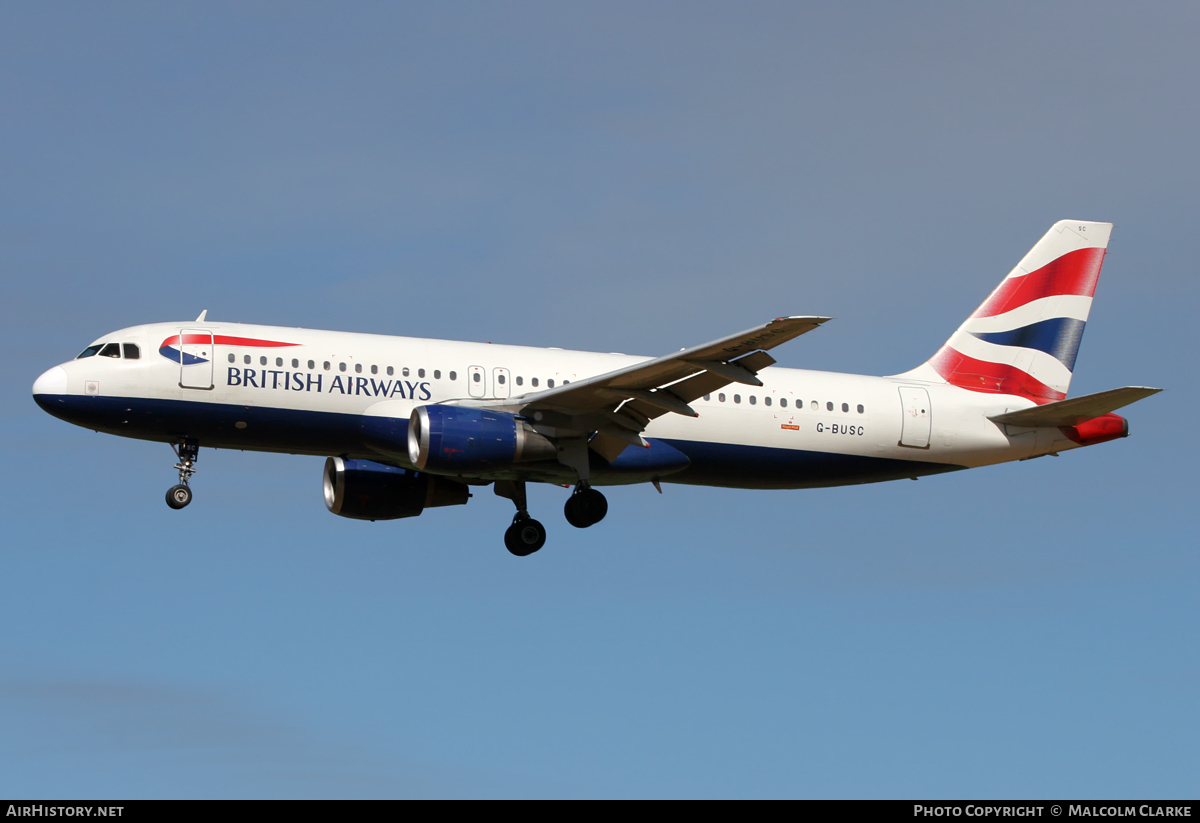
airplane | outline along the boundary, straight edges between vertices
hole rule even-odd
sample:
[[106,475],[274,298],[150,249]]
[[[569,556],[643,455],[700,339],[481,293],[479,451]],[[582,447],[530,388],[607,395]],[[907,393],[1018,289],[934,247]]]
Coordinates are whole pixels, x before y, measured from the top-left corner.
[[912,478],[1049,455],[1128,436],[1128,422],[1112,412],[1161,390],[1134,386],[1066,399],[1075,361],[1112,229],[1110,222],[1057,221],[931,359],[906,373],[879,377],[776,367],[769,350],[824,325],[828,316],[786,316],[717,340],[657,357],[213,322],[202,312],[195,321],[140,325],[101,336],[74,359],[45,371],[33,385],[34,400],[51,415],[91,430],[170,444],[177,455],[178,482],[165,495],[171,509],[188,506],[200,447],[326,456],[322,483],[326,507],[337,516],[374,521],[418,516],[427,508],[465,504],[479,486],[512,501],[517,511],[503,538],[510,553],[525,557],[544,547],[547,529],[527,511],[527,482],[574,487],[563,508],[569,524],[584,529],[604,520],[609,505],[597,486],[671,483],[758,489],[802,489]]

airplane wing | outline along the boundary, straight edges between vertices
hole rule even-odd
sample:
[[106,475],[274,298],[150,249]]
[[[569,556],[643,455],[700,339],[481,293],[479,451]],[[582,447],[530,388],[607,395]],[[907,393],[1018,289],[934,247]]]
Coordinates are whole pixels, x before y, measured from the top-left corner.
[[1162,391],[1158,388],[1142,387],[1125,387],[1107,391],[1049,403],[1039,406],[989,417],[992,421],[1013,426],[1037,427],[1071,426],[1106,414]]
[[782,317],[745,331],[617,370],[496,403],[507,407],[518,406],[522,414],[548,426],[584,434],[597,432],[591,448],[612,459],[629,444],[647,446],[640,434],[652,419],[668,413],[698,416],[688,403],[731,383],[762,386],[755,373],[777,362],[766,351],[818,327],[831,318],[811,316]]

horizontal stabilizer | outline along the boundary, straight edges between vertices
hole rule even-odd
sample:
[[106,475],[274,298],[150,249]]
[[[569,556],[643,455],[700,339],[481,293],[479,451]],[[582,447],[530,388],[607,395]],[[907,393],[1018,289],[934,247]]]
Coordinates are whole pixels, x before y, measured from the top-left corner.
[[990,417],[991,421],[1011,426],[1038,427],[1072,426],[1104,415],[1161,391],[1157,388],[1143,387],[1124,387],[1107,391],[1059,401],[1018,411],[1010,412]]

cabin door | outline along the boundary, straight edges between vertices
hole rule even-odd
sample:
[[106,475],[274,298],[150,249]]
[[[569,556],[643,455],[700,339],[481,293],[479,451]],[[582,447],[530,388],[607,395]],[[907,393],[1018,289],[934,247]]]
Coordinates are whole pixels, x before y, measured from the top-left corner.
[[931,422],[931,411],[928,392],[925,388],[909,387],[900,387],[899,391],[902,402],[903,419],[900,445],[918,448],[928,448],[930,444]]
[[214,362],[213,336],[210,331],[195,329],[182,329],[179,336],[180,370],[180,384],[181,388],[208,390],[214,388],[213,380]]

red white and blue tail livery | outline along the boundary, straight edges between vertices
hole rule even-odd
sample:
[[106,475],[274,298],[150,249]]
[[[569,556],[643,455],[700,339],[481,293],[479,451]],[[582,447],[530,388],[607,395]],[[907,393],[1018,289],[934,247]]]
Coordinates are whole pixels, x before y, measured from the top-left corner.
[[1040,404],[1065,399],[1111,232],[1112,224],[1077,221],[1058,221],[933,357],[909,376],[943,381],[968,390],[1021,396]]
[[33,383],[34,400],[50,414],[86,428],[173,445],[180,482],[168,491],[167,504],[180,509],[192,501],[190,482],[201,446],[322,455],[324,498],[330,512],[357,520],[386,520],[415,516],[430,508],[463,504],[483,486],[513,501],[517,511],[504,537],[508,550],[523,557],[543,547],[547,530],[527,512],[526,483],[536,482],[574,487],[563,508],[568,523],[581,529],[601,522],[609,508],[599,486],[641,483],[796,489],[912,478],[1056,453],[1126,436],[1129,424],[1114,411],[1160,390],[1133,386],[1071,399],[1066,398],[1112,228],[1109,223],[1062,221],[1056,223],[930,360],[908,373],[884,377],[779,368],[769,350],[824,325],[827,316],[783,316],[751,329],[655,358],[503,345],[210,322],[204,312],[194,321],[141,325],[104,335],[76,358],[48,370]]

